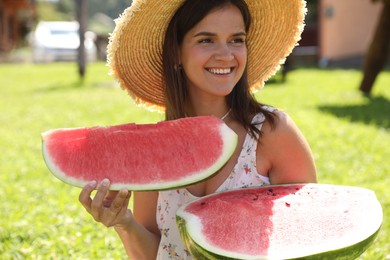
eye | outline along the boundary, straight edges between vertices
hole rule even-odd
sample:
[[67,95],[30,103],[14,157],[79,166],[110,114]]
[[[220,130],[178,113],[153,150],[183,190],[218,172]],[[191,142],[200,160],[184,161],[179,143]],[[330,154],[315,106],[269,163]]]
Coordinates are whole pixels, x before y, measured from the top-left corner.
[[235,38],[229,42],[235,46],[243,46],[241,45],[245,44],[245,38],[243,37],[237,37],[239,38]]
[[198,40],[198,43],[203,44],[212,43],[212,40],[209,38],[206,38]]

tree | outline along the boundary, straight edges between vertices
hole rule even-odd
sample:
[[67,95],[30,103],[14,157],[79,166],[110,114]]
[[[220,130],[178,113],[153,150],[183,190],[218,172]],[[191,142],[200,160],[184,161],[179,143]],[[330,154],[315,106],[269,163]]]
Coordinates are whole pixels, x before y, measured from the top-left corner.
[[66,11],[58,8],[57,6],[58,5],[51,2],[42,2],[40,1],[36,3],[36,7],[39,20],[48,21],[63,21],[74,20],[75,15],[73,10],[69,11]]
[[372,0],[374,3],[379,1],[383,2],[383,6],[381,12],[376,29],[374,35],[366,54],[363,71],[363,78],[359,89],[362,93],[366,95],[370,95],[372,89],[375,81],[378,75],[385,65],[389,56],[390,48],[390,0]]
[[80,43],[78,51],[78,62],[79,74],[81,78],[84,78],[86,69],[86,54],[84,42],[85,40],[85,34],[87,26],[88,18],[88,0],[76,0],[77,6],[77,17],[79,24],[79,33]]
[[[41,20],[72,20],[77,19],[76,13],[77,5],[80,5],[79,0],[59,0],[56,2],[44,2],[38,1],[37,6],[38,12]],[[89,8],[88,9],[88,13],[89,21],[97,13],[102,13],[112,18],[113,19],[118,17],[125,9],[131,5],[131,0],[87,0]]]
[[117,18],[125,9],[131,5],[131,1],[129,0],[88,0],[89,2],[89,15],[91,18],[94,14],[99,13],[103,13],[113,18]]
[[[78,21],[80,25],[79,30],[80,44],[78,52],[78,65],[79,77],[84,78],[86,71],[86,53],[84,44],[85,34],[87,30],[88,25],[88,21],[90,17],[99,12],[107,14],[109,16],[113,14],[117,16],[122,12],[121,7],[125,8],[125,1],[121,0],[93,0],[93,4],[91,0],[74,0],[74,3],[70,0],[60,0],[57,6],[57,9],[67,13],[76,7],[76,16]],[[128,5],[126,2],[126,6]]]
[[75,8],[75,1],[73,0],[59,0],[56,5],[56,8],[58,12],[64,13],[69,15],[73,17],[75,17],[75,12],[74,14]]

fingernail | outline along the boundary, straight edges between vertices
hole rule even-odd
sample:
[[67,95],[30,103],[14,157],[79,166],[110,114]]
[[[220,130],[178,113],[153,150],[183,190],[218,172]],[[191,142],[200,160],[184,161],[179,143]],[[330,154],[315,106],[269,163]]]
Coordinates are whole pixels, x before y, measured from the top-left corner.
[[110,182],[109,181],[108,179],[103,179],[102,183],[100,184],[103,186],[108,186]]
[[93,187],[95,187],[97,183],[94,179],[93,181],[89,182],[88,185],[88,186]]

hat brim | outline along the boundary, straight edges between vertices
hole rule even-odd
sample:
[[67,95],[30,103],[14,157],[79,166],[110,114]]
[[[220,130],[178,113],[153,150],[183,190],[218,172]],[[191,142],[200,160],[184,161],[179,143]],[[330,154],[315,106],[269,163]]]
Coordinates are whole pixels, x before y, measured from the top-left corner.
[[[118,81],[123,89],[127,90],[136,103],[144,106],[151,110],[164,111],[165,107],[165,101],[162,64],[162,52],[165,33],[169,22],[184,0],[171,0],[167,1],[155,0],[134,0],[131,6],[125,10],[121,16],[116,20],[116,27],[111,35],[108,47],[108,62],[111,72]],[[252,24],[247,36],[248,60],[247,68],[249,85],[252,93],[264,86],[264,82],[277,72],[299,40],[304,26],[304,18],[306,11],[305,0],[246,0],[252,17]]]

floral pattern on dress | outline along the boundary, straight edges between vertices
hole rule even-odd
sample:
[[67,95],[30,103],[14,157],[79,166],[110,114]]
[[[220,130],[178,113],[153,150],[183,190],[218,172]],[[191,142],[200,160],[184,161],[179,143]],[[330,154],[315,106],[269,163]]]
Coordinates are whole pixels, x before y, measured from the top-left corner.
[[164,245],[163,248],[168,254],[170,258],[170,259],[174,259],[181,260],[182,258],[177,254],[176,249],[177,246],[175,245],[173,245],[169,243],[168,245]]
[[244,170],[246,174],[251,173],[251,167],[250,169],[248,164],[244,164]]
[[169,230],[171,229],[167,228],[163,228],[162,230],[161,228],[161,235],[165,237],[169,237]]

